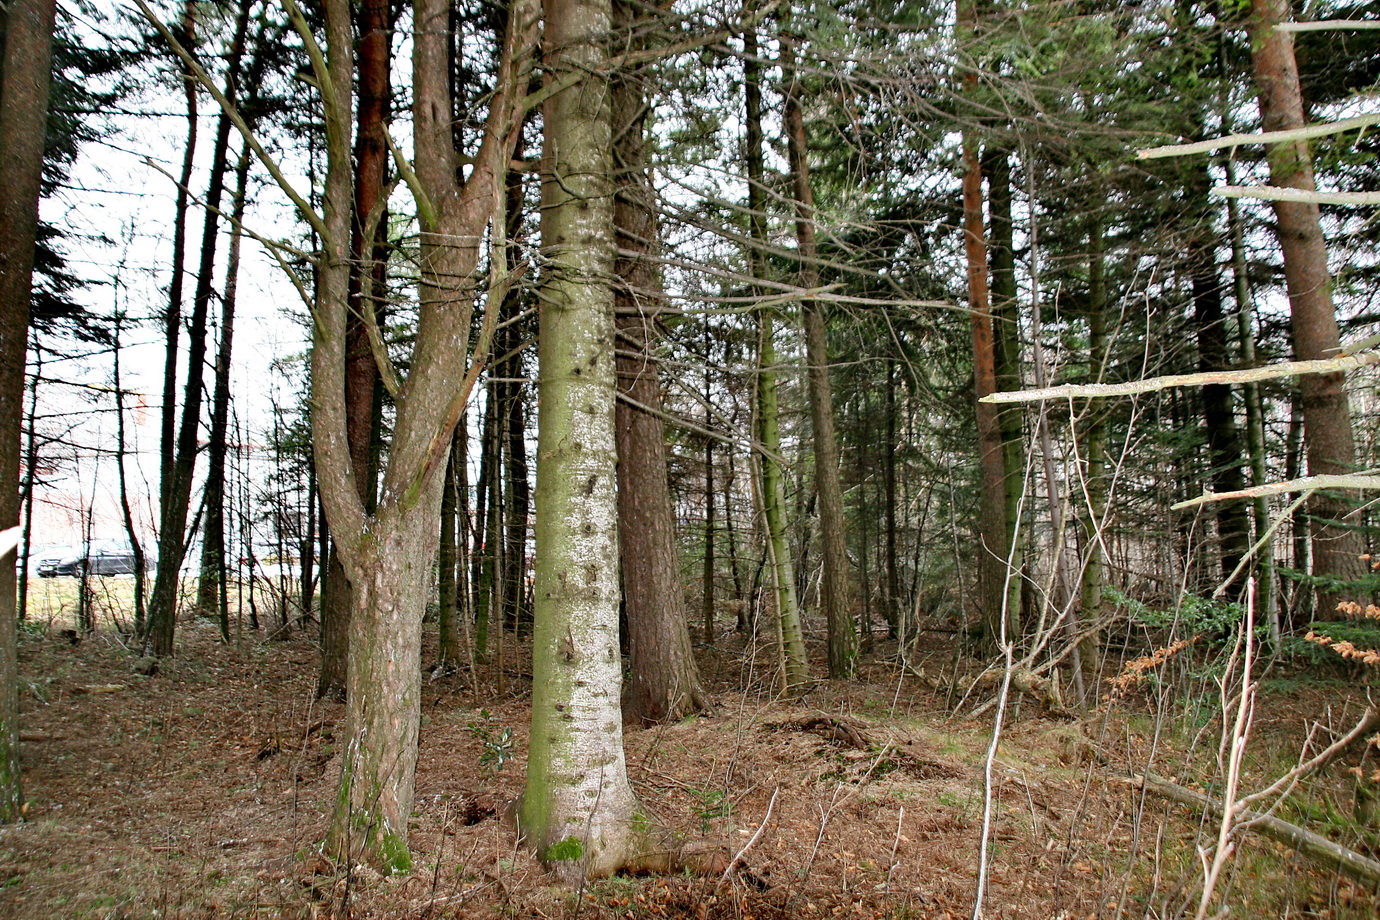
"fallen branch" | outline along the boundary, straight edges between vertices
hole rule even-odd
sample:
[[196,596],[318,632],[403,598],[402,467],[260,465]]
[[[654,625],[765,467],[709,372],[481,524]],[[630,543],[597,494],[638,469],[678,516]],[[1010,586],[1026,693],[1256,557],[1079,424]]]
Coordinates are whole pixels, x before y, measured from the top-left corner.
[[[1315,862],[1334,869],[1351,878],[1372,885],[1380,884],[1380,863],[1317,834],[1273,816],[1240,809],[1236,811],[1237,829],[1254,831],[1292,848]],[[1221,816],[1224,810],[1222,803],[1200,793],[1153,774],[1131,776],[1132,784],[1177,802],[1199,808],[1215,816]]]
[[1177,387],[1192,387],[1215,384],[1241,384],[1292,376],[1337,373],[1380,363],[1380,352],[1367,352],[1317,360],[1282,362],[1261,367],[1165,376],[1113,384],[1064,385],[1026,390],[999,392],[981,398],[980,402],[997,404],[1020,403],[1081,397],[1094,398],[1135,395]]
[[1235,134],[1203,141],[1137,150],[1138,159],[1156,159],[1212,152],[1219,149],[1244,145],[1292,142],[1338,134],[1361,129],[1380,122],[1380,113],[1373,113],[1336,121],[1320,123],[1294,129],[1256,133]]
[[1228,185],[1211,188],[1210,192],[1213,196],[1225,198],[1249,198],[1265,200],[1352,206],[1380,205],[1380,193],[1370,192],[1333,192],[1299,189],[1284,187],[1256,185],[1250,186]]
[[1218,493],[1210,492],[1198,497],[1179,502],[1171,506],[1171,510],[1179,511],[1207,503],[1226,501],[1321,489],[1380,490],[1380,476],[1362,474],[1344,475],[1317,475],[1283,482],[1269,483],[1245,489]]

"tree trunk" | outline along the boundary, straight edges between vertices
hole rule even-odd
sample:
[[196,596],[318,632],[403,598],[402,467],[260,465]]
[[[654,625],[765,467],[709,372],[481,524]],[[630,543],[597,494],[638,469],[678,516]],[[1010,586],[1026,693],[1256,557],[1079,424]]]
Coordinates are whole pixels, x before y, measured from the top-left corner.
[[[420,708],[421,612],[426,602],[437,541],[433,514],[392,514],[377,516],[369,537],[355,551],[356,558],[348,570],[354,600],[350,620],[346,721],[347,731],[336,804],[326,845],[327,851],[350,863],[363,860],[386,872],[405,873],[412,866],[406,839],[413,800]],[[438,509],[441,480],[438,475],[421,496],[419,508]]]
[[[795,573],[785,522],[786,506],[781,456],[772,308],[766,307],[758,311],[757,429],[761,448],[761,475],[760,488],[767,533],[767,554],[773,577],[775,605],[786,688],[798,691],[810,681],[796,592]],[[761,120],[761,72],[756,29],[754,24],[744,32],[745,129],[750,235],[749,261],[752,277],[763,277],[767,240],[766,212],[767,201]]]
[[[1107,414],[1104,401],[1093,399],[1085,406],[1082,445],[1085,467],[1083,488],[1087,502],[1084,558],[1080,589],[1078,626],[1088,634],[1079,643],[1079,663],[1085,678],[1092,678],[1098,667],[1103,606],[1108,484],[1106,464]],[[1089,229],[1089,292],[1088,317],[1089,383],[1105,383],[1108,347],[1104,248],[1104,227],[1094,218]],[[1086,705],[1087,699],[1080,699],[1079,705]]]
[[[200,431],[202,397],[210,304],[214,294],[214,272],[221,215],[219,210],[230,160],[228,156],[231,121],[223,111],[218,119],[207,191],[196,287],[193,296],[193,309],[188,335],[188,363],[170,483],[163,484],[164,505],[160,510],[160,529],[158,537],[158,563],[149,610],[148,634],[144,638],[145,651],[159,657],[172,655],[181,580],[181,569],[188,545],[187,520],[189,515]],[[227,67],[224,94],[233,103],[237,95],[248,26],[249,2],[240,3]]]
[[[612,119],[621,129],[613,148],[616,189],[613,213],[616,244],[614,303],[617,344],[616,370],[619,398],[616,410],[618,514],[623,604],[628,626],[629,676],[622,703],[628,724],[650,725],[709,709],[709,699],[701,684],[689,635],[667,467],[661,384],[656,359],[657,317],[666,305],[660,275],[651,258],[659,239],[644,138],[647,106],[641,90],[643,73],[619,74],[612,85]],[[633,30],[638,12],[626,0],[614,2],[615,28]]]
[[[1022,389],[1020,337],[1020,316],[1014,254],[1010,155],[1007,150],[986,150],[984,161],[990,164],[990,169],[983,168],[989,187],[991,301],[995,382],[998,393]],[[1018,404],[999,408],[998,423],[1002,439],[1005,530],[1012,574],[1008,581],[1008,609],[1013,612],[1013,622],[1020,622],[1024,612],[1022,604],[1025,570],[1026,535],[1021,520],[1026,478],[1026,456],[1022,409]]]
[[[391,15],[389,0],[363,0],[357,11],[359,106],[354,148],[356,174],[350,240],[351,263],[347,289],[350,307],[346,328],[345,409],[351,463],[357,471],[356,485],[367,510],[376,504],[377,463],[375,449],[381,416],[378,410],[379,372],[363,311],[371,311],[375,321],[380,321],[386,276],[387,222],[384,194],[388,154],[385,130],[390,117]],[[317,691],[318,697],[343,694],[346,684],[350,613],[353,608],[351,587],[334,551],[323,578],[320,638],[322,654]]]
[[[483,136],[462,184],[453,139],[447,3],[442,0],[416,0],[413,16],[414,134],[414,193],[420,206],[418,315],[416,335],[404,379],[387,363],[389,385],[396,388],[397,415],[376,508],[365,507],[351,455],[345,406],[352,157],[349,140],[352,45],[348,2],[333,0],[325,4],[328,48],[325,101],[328,151],[324,214],[315,221],[323,236],[312,365],[313,443],[323,500],[345,571],[356,597],[351,614],[345,744],[337,803],[327,840],[329,853],[348,861],[361,859],[389,872],[410,868],[407,836],[417,752],[420,629],[439,535],[438,522],[446,456],[479,367],[470,366],[470,328],[477,287],[481,245],[496,209],[493,201],[517,134],[527,54],[536,22],[526,2],[513,5]],[[487,330],[475,347],[485,357],[490,343]]]
[[[19,468],[23,406],[25,355],[27,346],[34,251],[49,95],[52,39],[55,19],[55,0],[13,0],[0,15],[0,163],[5,163],[5,180],[0,183],[0,532],[18,527]],[[9,539],[0,554],[0,823],[16,822],[22,815],[18,730],[17,622],[15,604],[15,542]]]
[[545,101],[541,234],[547,267],[539,336],[539,423],[533,672],[543,677],[534,683],[527,782],[518,809],[520,831],[528,844],[561,880],[573,883],[637,865],[645,849],[647,823],[626,776],[619,705],[621,669],[618,641],[619,604],[613,295],[609,282],[614,266],[611,172],[612,130],[606,73],[611,0],[546,0],[545,11],[545,66],[552,79],[575,80]]
[[[858,631],[851,614],[847,541],[827,343],[827,321],[822,303],[808,298],[802,302],[808,370],[808,389],[814,439],[814,464],[820,528],[823,569],[821,600],[827,626],[828,675],[832,679],[847,679],[855,675],[858,655]],[[786,127],[796,209],[796,233],[799,263],[799,284],[807,291],[819,287],[815,205],[808,158],[808,144],[800,98],[801,90],[797,69],[791,65],[785,104]]]
[[[1199,355],[1199,370],[1203,372],[1228,370],[1230,366],[1222,291],[1222,280],[1217,262],[1217,232],[1207,205],[1211,180],[1206,162],[1194,170],[1189,184],[1195,200],[1203,204],[1190,215],[1195,218],[1185,255],[1191,288]],[[1203,386],[1201,393],[1211,489],[1216,492],[1235,492],[1245,487],[1241,464],[1245,451],[1235,419],[1232,390],[1228,383]],[[1219,556],[1223,578],[1230,576],[1249,549],[1249,527],[1243,501],[1213,503],[1212,510],[1216,518],[1220,551]],[[1245,590],[1243,581],[1238,587],[1238,592]]]
[[438,656],[440,665],[453,666],[461,660],[461,650],[457,628],[458,606],[458,576],[457,531],[459,502],[457,485],[458,467],[465,459],[457,452],[458,433],[453,440],[445,474],[440,510],[438,563]]
[[[165,345],[162,402],[160,413],[160,512],[169,505],[169,490],[173,482],[173,468],[176,449],[176,406],[177,366],[182,320],[183,293],[185,274],[187,226],[190,217],[189,192],[194,164],[198,130],[198,84],[188,68],[181,73],[186,104],[187,134],[176,192],[173,224],[171,272],[169,287],[169,301],[165,317]],[[197,0],[187,0],[184,6],[179,39],[190,52],[195,53]]]
[[985,640],[989,651],[997,647],[997,642],[1017,635],[1015,619],[1019,611],[1006,605],[1007,560],[1010,547],[1006,527],[1005,493],[1006,475],[1003,459],[1003,445],[997,407],[980,401],[996,391],[996,373],[982,197],[982,177],[977,140],[965,131],[963,196],[964,230],[970,320],[973,350],[980,481],[978,536],[978,596]]
[[[1316,203],[1273,201],[1289,299],[1295,358],[1301,361],[1334,357],[1341,348],[1325,244]],[[1304,126],[1304,114],[1292,34],[1274,28],[1291,17],[1288,0],[1253,0],[1250,27],[1253,60],[1264,131],[1288,130]],[[1302,376],[1299,381],[1305,428],[1305,443],[1309,475],[1347,474],[1354,471],[1354,442],[1344,374],[1339,373]],[[1313,574],[1321,580],[1317,590],[1319,615],[1328,615],[1349,593],[1337,583],[1357,580],[1364,575],[1363,544],[1358,530],[1343,521],[1352,506],[1345,494],[1318,492],[1311,501]],[[1311,191],[1315,189],[1311,154],[1306,140],[1272,145],[1267,149],[1272,185]]]
[[712,647],[715,639],[715,619],[716,543],[716,485],[714,459],[713,439],[704,438],[705,523],[701,597],[702,637],[705,647]]
[[196,609],[201,616],[217,618],[223,642],[229,639],[228,596],[226,588],[225,507],[225,481],[230,402],[230,374],[242,231],[249,163],[249,150],[241,151],[236,171],[236,186],[224,292],[221,305],[221,334],[214,375],[214,389],[210,436],[207,451],[207,476],[201,562]]
[[[1237,200],[1228,198],[1226,203],[1232,254],[1233,287],[1236,304],[1241,367],[1256,366],[1254,305],[1247,264],[1243,226]],[[1250,459],[1251,485],[1258,488],[1268,481],[1263,405],[1260,387],[1254,383],[1247,383],[1242,387],[1247,417],[1247,443]],[[1277,646],[1281,633],[1279,611],[1276,601],[1275,540],[1264,540],[1257,553],[1257,607],[1268,624],[1272,642]],[[1252,501],[1255,540],[1260,540],[1272,525],[1268,496],[1259,496]],[[1228,184],[1235,184],[1231,163],[1228,159],[1226,166]]]

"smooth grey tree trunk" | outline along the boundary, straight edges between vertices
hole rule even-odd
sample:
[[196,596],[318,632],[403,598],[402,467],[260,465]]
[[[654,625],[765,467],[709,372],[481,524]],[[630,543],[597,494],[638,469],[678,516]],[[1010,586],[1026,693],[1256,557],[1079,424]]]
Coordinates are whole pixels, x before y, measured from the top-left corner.
[[517,811],[521,835],[558,878],[571,883],[638,865],[646,852],[650,825],[627,781],[620,702],[618,510],[616,464],[613,291],[610,282],[614,266],[612,124],[606,68],[611,17],[611,0],[546,0],[544,61],[551,80],[571,79],[572,85],[558,90],[545,102],[541,234],[547,269],[541,292],[533,671],[542,678],[534,682],[527,782]]

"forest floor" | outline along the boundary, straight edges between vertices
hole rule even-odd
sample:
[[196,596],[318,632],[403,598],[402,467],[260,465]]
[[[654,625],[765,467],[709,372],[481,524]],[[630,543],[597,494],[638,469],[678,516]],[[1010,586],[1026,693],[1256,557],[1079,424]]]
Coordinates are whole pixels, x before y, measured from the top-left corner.
[[[801,700],[774,694],[766,651],[753,656],[735,634],[699,652],[718,706],[716,713],[626,734],[628,772],[643,803],[685,839],[743,857],[730,877],[611,878],[573,891],[553,885],[501,816],[523,782],[530,679],[524,646],[511,638],[490,664],[425,678],[415,815],[410,834],[416,869],[402,878],[339,871],[319,856],[338,771],[340,704],[313,700],[318,657],[308,634],[242,633],[226,645],[207,621],[180,623],[178,653],[149,675],[113,627],[79,638],[54,620],[20,630],[21,734],[27,822],[0,830],[0,917],[18,920],[149,918],[398,918],[517,917],[601,920],[682,917],[757,920],[869,917],[957,918],[971,915],[980,859],[986,767],[995,710],[966,717],[995,690],[981,683],[958,705],[981,667],[936,651],[908,669],[878,653],[855,683],[819,683]],[[991,918],[1193,917],[1204,876],[1197,847],[1210,848],[1218,826],[1199,812],[1143,794],[1127,777],[1147,768],[1200,787],[1213,781],[1222,715],[1211,673],[1184,665],[1182,679],[1164,680],[1078,718],[1015,696],[991,768],[992,809],[984,916]],[[1242,835],[1211,904],[1240,916],[1377,917],[1376,895],[1277,844]],[[1260,788],[1295,763],[1310,721],[1326,716],[1341,731],[1355,722],[1367,690],[1356,680],[1304,680],[1281,672],[1262,683],[1244,789]],[[1374,822],[1355,817],[1350,767],[1360,764],[1359,751],[1302,785],[1280,811],[1375,859],[1380,842]]]

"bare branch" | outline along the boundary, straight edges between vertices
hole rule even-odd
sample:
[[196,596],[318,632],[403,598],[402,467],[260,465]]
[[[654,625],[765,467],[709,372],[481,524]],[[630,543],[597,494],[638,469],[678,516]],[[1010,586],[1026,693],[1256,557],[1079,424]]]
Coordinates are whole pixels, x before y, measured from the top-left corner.
[[1265,484],[1241,490],[1218,493],[1210,493],[1172,505],[1171,510],[1182,510],[1209,503],[1281,494],[1299,491],[1311,491],[1326,489],[1380,490],[1380,476],[1363,474],[1346,475],[1320,475],[1300,478],[1283,482]]
[[1138,159],[1158,159],[1213,152],[1220,149],[1245,145],[1293,142],[1344,133],[1380,123],[1380,113],[1373,113],[1331,122],[1321,123],[1290,130],[1230,135],[1198,142],[1142,149],[1137,152]]
[[1343,372],[1380,363],[1380,351],[1317,360],[1285,362],[1254,368],[1166,376],[1113,384],[1064,385],[1020,391],[1002,392],[983,397],[983,402],[1002,403],[1024,403],[1057,399],[1092,398],[1135,395],[1178,387],[1193,387],[1214,384],[1241,384],[1284,377]]
[[1229,198],[1252,198],[1265,200],[1342,205],[1380,205],[1380,192],[1322,192],[1272,186],[1241,186],[1229,185],[1212,188],[1210,193],[1216,197]]

